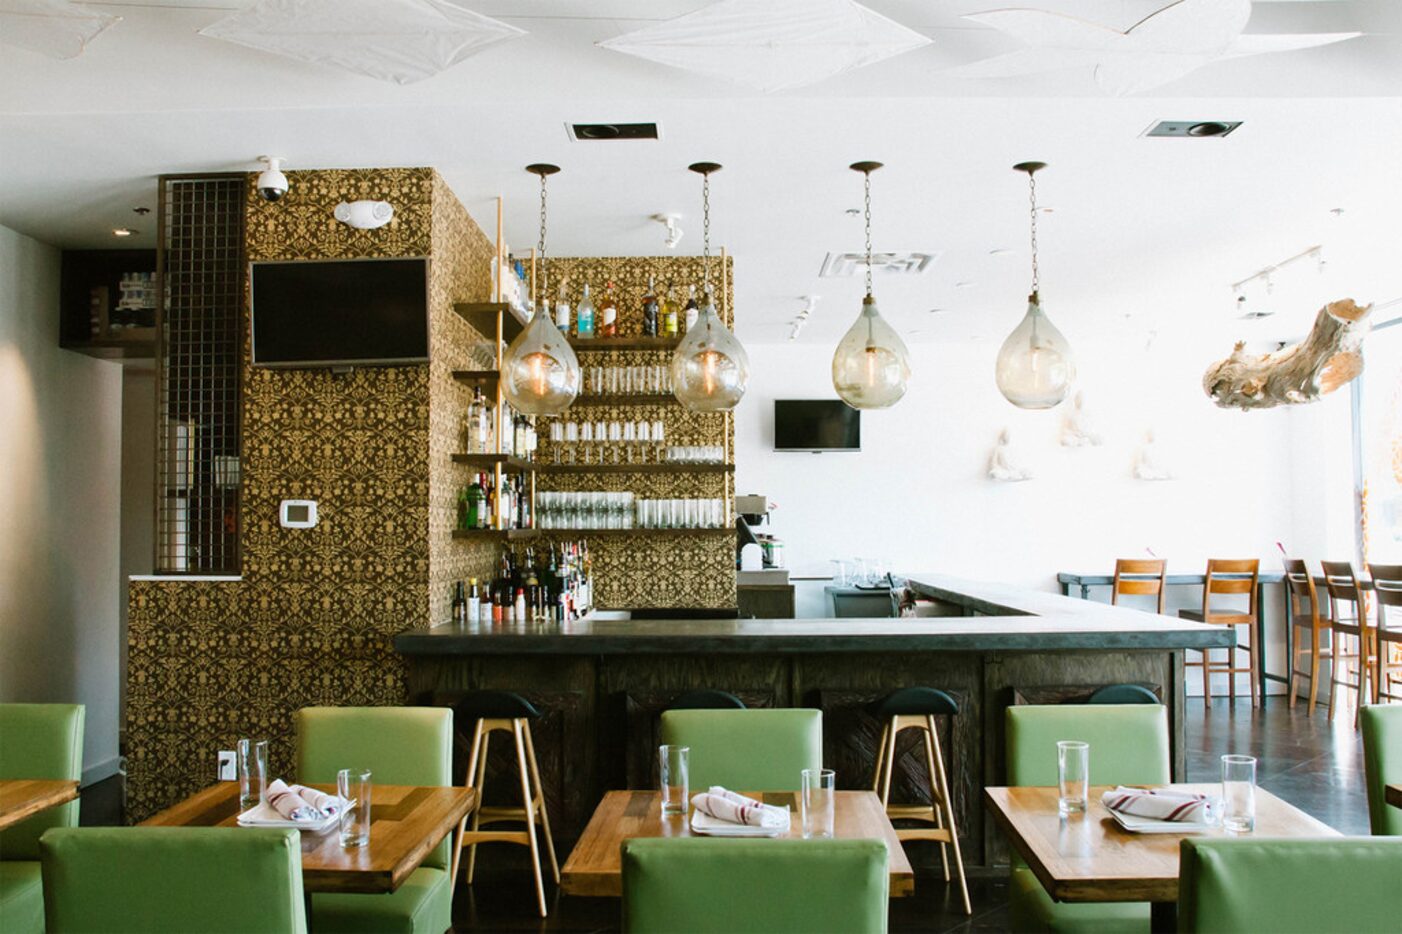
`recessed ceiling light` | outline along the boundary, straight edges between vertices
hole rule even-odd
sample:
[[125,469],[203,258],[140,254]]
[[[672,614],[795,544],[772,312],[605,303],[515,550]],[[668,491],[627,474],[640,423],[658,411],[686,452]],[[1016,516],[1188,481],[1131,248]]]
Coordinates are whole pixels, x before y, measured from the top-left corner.
[[133,207],[133,212],[141,216],[144,216],[150,213],[151,209],[143,206]]
[[1149,137],[1168,138],[1219,138],[1229,135],[1241,125],[1241,121],[1162,121],[1152,127],[1144,134]]
[[128,237],[138,232],[132,228],[122,227],[112,229],[112,234],[117,237]]
[[594,124],[574,123],[566,125],[569,137],[575,141],[644,140],[660,140],[660,129],[656,123],[604,123]]

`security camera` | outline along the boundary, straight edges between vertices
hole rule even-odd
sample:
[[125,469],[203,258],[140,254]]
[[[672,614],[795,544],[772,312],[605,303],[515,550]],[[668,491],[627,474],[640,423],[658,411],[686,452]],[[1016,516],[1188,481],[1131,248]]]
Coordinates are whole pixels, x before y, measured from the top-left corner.
[[289,189],[289,182],[280,167],[284,160],[280,157],[260,156],[258,160],[268,167],[259,174],[256,185],[259,196],[267,202],[275,202],[281,199]]

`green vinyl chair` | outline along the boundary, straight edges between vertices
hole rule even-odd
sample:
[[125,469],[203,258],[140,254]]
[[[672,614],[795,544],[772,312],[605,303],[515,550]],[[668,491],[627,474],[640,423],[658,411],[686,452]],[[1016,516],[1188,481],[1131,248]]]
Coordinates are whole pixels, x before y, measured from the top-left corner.
[[[333,783],[342,768],[368,768],[372,774],[372,803],[374,785],[452,786],[452,710],[432,707],[309,707],[297,711],[297,774],[300,782]],[[449,871],[451,839],[443,840],[393,894],[317,894],[312,897],[310,925],[316,932],[401,932],[405,934],[443,934],[451,925],[452,882]]]
[[[1087,705],[1009,706],[1006,717],[1007,782],[1011,786],[1054,786],[1058,779],[1056,743],[1064,739],[1088,742],[1091,785],[1160,784],[1171,782],[1171,758],[1166,710],[1163,706],[1143,704],[1117,705]],[[1054,902],[1030,869],[1014,855],[1010,883],[1010,921],[1013,932],[1102,932],[1149,931],[1150,911],[1148,903],[1071,904]]]
[[689,746],[689,787],[701,791],[715,784],[735,790],[762,791],[799,791],[802,770],[822,767],[822,714],[817,709],[693,709],[664,711],[660,721],[660,744]]
[[887,928],[888,854],[884,841],[873,839],[752,840],[695,838],[636,838],[622,844],[623,911],[625,931],[631,934],[778,934],[884,934]]
[[307,930],[303,894],[299,832],[293,829],[190,827],[88,827],[51,829],[40,840],[48,934],[196,934],[200,932],[266,932],[270,934],[304,934]]
[[1402,783],[1402,705],[1374,705],[1363,707],[1360,713],[1371,834],[1402,836],[1402,809],[1387,804],[1385,800],[1385,785]]
[[1245,837],[1195,839],[1189,836],[1180,843],[1179,931],[1188,934],[1231,934],[1260,931],[1275,934],[1363,934],[1399,930],[1402,916],[1402,839],[1363,837],[1350,838],[1278,839]]
[[[81,779],[85,711],[83,705],[57,704],[0,704],[0,779]],[[77,826],[79,815],[78,800],[39,813],[0,832],[0,929],[6,934],[42,934],[45,927],[39,839],[49,828]]]

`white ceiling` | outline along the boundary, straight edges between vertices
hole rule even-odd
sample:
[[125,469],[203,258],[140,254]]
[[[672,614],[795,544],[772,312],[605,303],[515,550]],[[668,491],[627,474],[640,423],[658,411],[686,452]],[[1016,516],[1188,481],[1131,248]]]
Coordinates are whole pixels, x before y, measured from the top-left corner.
[[[551,183],[551,252],[588,255],[661,253],[664,231],[648,215],[682,213],[682,252],[700,252],[699,182],[684,166],[705,158],[727,166],[713,180],[713,240],[737,255],[741,337],[751,341],[783,340],[805,294],[823,295],[802,341],[831,343],[855,316],[861,281],[817,278],[824,253],[861,247],[859,177],[845,167],[860,158],[888,164],[873,177],[876,249],[938,251],[941,258],[920,278],[877,280],[882,310],[915,342],[956,339],[995,343],[1017,322],[1027,287],[1026,181],[1008,168],[1026,158],[1049,162],[1041,188],[1043,292],[1050,312],[1069,336],[1209,333],[1212,347],[1231,336],[1285,337],[1305,327],[1320,301],[1343,294],[1380,302],[1402,295],[1402,193],[1395,162],[1402,145],[1402,3],[1374,0],[1257,2],[1248,32],[1366,32],[1364,37],[1324,48],[1215,63],[1156,91],[1127,98],[1105,98],[1085,70],[991,81],[955,79],[942,70],[1013,48],[1008,38],[957,17],[1001,4],[960,0],[871,0],[870,7],[934,39],[927,48],[796,91],[766,96],[594,47],[596,41],[703,6],[703,0],[572,0],[466,4],[529,32],[423,82],[402,87],[195,36],[195,31],[244,2],[92,3],[125,18],[75,60],[57,61],[6,46],[0,61],[0,222],[63,247],[110,246],[113,226],[145,228],[132,241],[149,243],[155,225],[130,213],[134,205],[154,206],[154,179],[159,173],[245,169],[260,152],[284,155],[291,167],[433,165],[485,226],[498,193],[506,198],[508,238],[523,248],[535,240],[535,180],[521,171],[526,162],[553,161],[565,168]],[[1329,263],[1323,276],[1304,263],[1276,278],[1277,317],[1255,324],[1236,323],[1229,283],[1319,242]],[[1027,0],[1029,4],[1126,28],[1163,3],[1138,0]],[[657,120],[664,130],[660,142],[570,142],[566,121]],[[1227,140],[1153,140],[1140,135],[1158,119],[1245,120]]]

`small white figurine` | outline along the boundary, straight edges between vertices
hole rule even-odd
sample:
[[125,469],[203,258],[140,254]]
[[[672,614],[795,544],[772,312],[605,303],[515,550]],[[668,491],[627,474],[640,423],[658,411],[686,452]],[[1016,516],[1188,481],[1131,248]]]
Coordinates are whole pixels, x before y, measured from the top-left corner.
[[989,477],[994,480],[1008,482],[1031,480],[1034,473],[1022,463],[1011,446],[1009,430],[1005,428],[1000,434],[998,441],[991,455],[988,470]]
[[1062,429],[1061,444],[1067,447],[1077,447],[1100,446],[1104,439],[1084,410],[1083,392],[1077,391],[1073,401],[1073,405],[1066,413]]
[[1145,441],[1139,452],[1134,468],[1133,473],[1136,479],[1148,481],[1173,480],[1173,473],[1165,463],[1154,433],[1152,429],[1146,432]]

